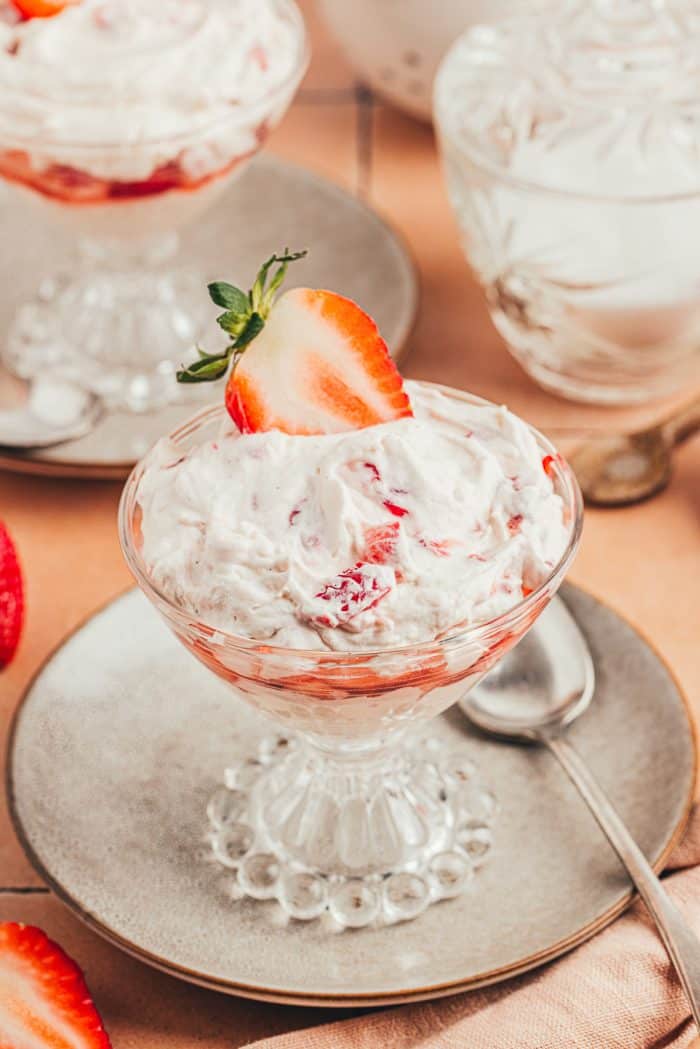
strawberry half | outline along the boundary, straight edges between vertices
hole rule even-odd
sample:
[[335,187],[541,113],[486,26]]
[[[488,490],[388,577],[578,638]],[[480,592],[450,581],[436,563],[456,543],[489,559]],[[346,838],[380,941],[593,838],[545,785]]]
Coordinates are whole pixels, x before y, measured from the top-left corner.
[[[249,295],[223,281],[208,286],[213,301],[227,310],[217,320],[233,340],[225,352],[219,355],[200,354],[200,360],[177,374],[180,382],[198,382],[221,378],[234,361],[226,390],[226,408],[239,429],[245,433],[276,429],[289,434],[334,433],[371,426],[413,415],[399,372],[373,320],[351,300],[329,291],[297,287],[275,300],[288,265],[306,253],[283,254],[265,262]],[[280,265],[267,287],[267,274],[274,263]]]
[[5,1049],[109,1049],[110,1042],[98,1013],[91,999],[81,971],[62,949],[36,927],[9,922],[0,924],[0,1046]]
[[28,20],[34,18],[43,18],[52,17],[62,12],[66,7],[79,3],[81,0],[11,0],[24,19]]
[[6,527],[0,521],[0,670],[11,662],[18,645],[23,624],[24,604],[22,578],[16,549]]
[[275,305],[253,348],[242,359],[229,378],[226,391],[227,410],[241,431],[250,432],[278,429],[291,434],[331,433],[367,427],[410,415],[411,410],[399,373],[372,319],[350,300],[330,292],[299,288],[287,292]]

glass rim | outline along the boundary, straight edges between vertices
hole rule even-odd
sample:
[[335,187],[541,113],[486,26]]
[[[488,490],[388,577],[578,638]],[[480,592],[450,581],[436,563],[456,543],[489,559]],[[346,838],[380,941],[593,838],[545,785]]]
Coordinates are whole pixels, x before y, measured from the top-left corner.
[[[504,630],[535,607],[554,581],[562,581],[576,554],[583,530],[583,498],[573,470],[549,439],[533,426],[523,420],[544,453],[554,456],[554,467],[566,493],[566,505],[571,517],[570,531],[567,544],[559,560],[539,586],[508,609],[489,619],[463,626],[456,624],[434,639],[380,648],[343,650],[299,648],[276,645],[272,642],[231,633],[194,615],[175,603],[163,590],[153,583],[133,542],[131,518],[139,482],[152,448],[133,468],[123,488],[118,509],[118,525],[120,544],[128,567],[142,591],[157,606],[164,605],[168,616],[173,617],[188,629],[201,629],[210,637],[222,638],[217,644],[268,656],[287,657],[291,660],[313,660],[331,667],[361,665],[369,661],[396,656],[421,656]],[[167,436],[176,445],[215,420],[226,416],[225,405],[206,406]],[[473,404],[494,407],[494,402],[443,384],[420,381],[422,385]]]
[[[283,97],[299,83],[308,68],[311,55],[311,44],[305,20],[296,0],[273,0],[276,4],[284,9],[290,15],[296,29],[296,52],[294,66],[285,77],[271,85],[266,91],[250,101],[231,104],[231,111],[218,115],[207,122],[192,126],[189,130],[170,135],[153,136],[137,141],[83,141],[78,139],[64,140],[48,138],[46,152],[58,147],[62,150],[89,153],[107,150],[136,152],[141,149],[173,144],[186,144],[197,138],[246,119],[246,115],[260,106],[265,104],[272,108],[279,97]],[[25,135],[0,131],[0,150],[6,147],[34,148],[38,153],[37,142],[42,143],[42,131],[38,130],[35,134]]]
[[432,95],[432,110],[439,138],[457,150],[475,168],[481,173],[499,181],[509,187],[522,192],[542,194],[581,202],[611,204],[628,207],[681,203],[700,198],[700,183],[693,189],[657,194],[642,194],[634,196],[570,189],[517,175],[487,157],[479,147],[480,138],[475,132],[460,133],[456,125],[458,117],[448,115],[446,99],[453,95],[449,82],[451,62],[460,45],[472,31],[473,27],[460,34],[444,55],[435,77]]

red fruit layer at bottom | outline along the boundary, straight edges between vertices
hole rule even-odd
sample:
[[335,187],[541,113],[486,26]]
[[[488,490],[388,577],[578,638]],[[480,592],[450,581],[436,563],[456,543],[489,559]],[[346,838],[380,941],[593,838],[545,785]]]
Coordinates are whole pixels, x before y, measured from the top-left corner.
[[0,151],[0,177],[22,185],[54,200],[71,205],[86,205],[117,202],[154,196],[175,190],[192,192],[226,175],[256,152],[266,136],[266,128],[262,127],[256,132],[257,146],[250,151],[234,158],[223,167],[195,179],[185,171],[179,157],[155,169],[147,179],[132,181],[101,179],[70,165],[52,164],[41,170],[33,169],[28,153],[18,150]]
[[[267,661],[277,653],[275,647],[260,643],[257,648],[244,655],[227,652],[224,646],[214,641],[195,640],[178,631],[179,638],[195,656],[218,676],[252,699],[262,709],[271,710],[269,700],[273,701],[278,715],[287,706],[310,701],[337,702],[386,698],[389,704],[393,703],[392,694],[403,688],[417,688],[421,692],[419,703],[437,689],[444,689],[460,683],[469,684],[489,671],[520,639],[536,620],[548,603],[550,595],[543,594],[514,628],[490,640],[480,655],[465,653],[461,661],[453,654],[451,662],[459,664],[451,668],[438,642],[424,653],[419,662],[396,669],[396,673],[389,678],[362,661],[362,652],[347,652],[348,664],[333,665],[341,656],[341,652],[328,653],[327,657],[319,656],[317,670],[287,674],[280,665],[271,668]],[[200,626],[199,630],[206,630],[214,638],[215,630]],[[228,658],[235,666],[228,665]]]

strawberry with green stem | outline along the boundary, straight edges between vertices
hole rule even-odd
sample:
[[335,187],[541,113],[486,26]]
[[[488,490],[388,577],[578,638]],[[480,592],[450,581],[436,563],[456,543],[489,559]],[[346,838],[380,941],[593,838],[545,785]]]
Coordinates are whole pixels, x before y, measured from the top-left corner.
[[373,320],[351,300],[329,291],[298,287],[276,297],[290,264],[306,256],[306,252],[284,253],[270,257],[262,266],[249,293],[222,281],[209,285],[209,296],[224,310],[217,322],[232,339],[222,354],[200,354],[199,359],[177,373],[178,382],[191,383],[217,380],[229,373],[225,397],[227,409],[240,431],[246,433],[277,429],[289,434],[335,433],[383,423],[413,415],[399,373]]

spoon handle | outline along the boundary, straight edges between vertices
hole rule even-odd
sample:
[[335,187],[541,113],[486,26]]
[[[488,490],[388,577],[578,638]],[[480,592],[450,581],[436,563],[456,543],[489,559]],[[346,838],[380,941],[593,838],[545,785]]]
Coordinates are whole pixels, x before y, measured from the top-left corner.
[[682,442],[700,430],[700,397],[696,397],[663,423],[662,428],[664,436],[670,445],[676,445]]
[[562,737],[552,738],[541,736],[542,740],[556,757],[587,804],[628,872],[656,925],[688,998],[695,1023],[700,1029],[700,941],[689,927],[667,894],[661,883],[608,798],[572,745]]

